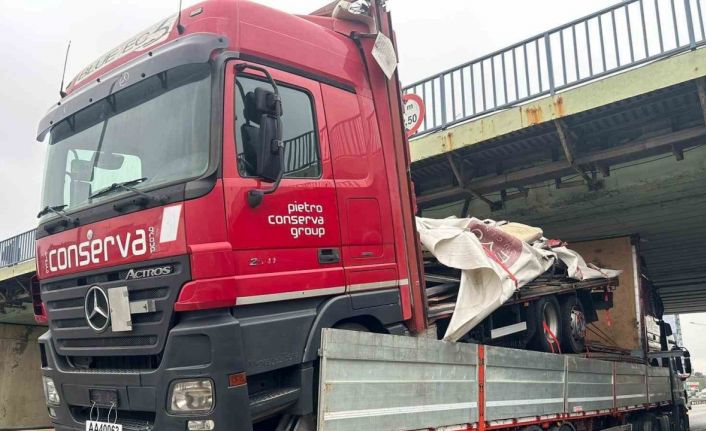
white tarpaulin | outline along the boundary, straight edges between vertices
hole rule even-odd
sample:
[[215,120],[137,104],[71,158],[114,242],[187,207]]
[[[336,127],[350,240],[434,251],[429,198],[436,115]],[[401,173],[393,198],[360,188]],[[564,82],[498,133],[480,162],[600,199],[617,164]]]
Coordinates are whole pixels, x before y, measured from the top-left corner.
[[579,280],[615,277],[621,271],[606,270],[588,266],[580,255],[565,247],[549,248],[539,229],[514,223],[510,224],[473,218],[455,218],[439,219],[417,218],[417,227],[423,246],[428,250],[445,266],[461,270],[461,279],[455,309],[444,338],[450,341],[456,341],[507,301],[515,291],[548,270],[557,258],[567,263],[569,277]]

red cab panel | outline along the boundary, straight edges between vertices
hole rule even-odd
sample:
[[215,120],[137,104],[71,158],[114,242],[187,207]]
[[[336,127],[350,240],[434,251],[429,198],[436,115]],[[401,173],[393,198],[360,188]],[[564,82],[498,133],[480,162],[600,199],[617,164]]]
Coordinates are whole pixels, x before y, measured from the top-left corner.
[[135,262],[141,262],[186,253],[186,242],[184,233],[183,204],[179,203],[137,212],[101,221],[51,235],[36,241],[37,271],[40,279]]

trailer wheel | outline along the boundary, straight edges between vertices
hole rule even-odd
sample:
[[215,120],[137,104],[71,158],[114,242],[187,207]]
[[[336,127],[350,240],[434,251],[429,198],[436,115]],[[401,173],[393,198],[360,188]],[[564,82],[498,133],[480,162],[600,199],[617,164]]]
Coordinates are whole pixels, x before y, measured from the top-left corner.
[[654,414],[647,412],[639,414],[630,421],[633,426],[633,431],[670,431],[668,430],[660,430],[660,424],[657,418]]
[[559,303],[555,296],[552,295],[539,298],[535,303],[534,309],[536,317],[535,340],[535,348],[541,351],[553,353],[559,353],[559,341],[561,338],[560,308]]
[[576,429],[573,424],[569,422],[565,422],[560,424],[555,424],[549,427],[549,431],[576,431]]
[[[680,424],[680,431],[689,431],[690,427],[689,416],[686,408],[682,407],[679,408]],[[665,431],[667,430],[662,430]]]
[[586,322],[584,309],[582,304],[575,295],[570,295],[563,298],[561,302],[561,344],[563,353],[581,353],[585,351]]

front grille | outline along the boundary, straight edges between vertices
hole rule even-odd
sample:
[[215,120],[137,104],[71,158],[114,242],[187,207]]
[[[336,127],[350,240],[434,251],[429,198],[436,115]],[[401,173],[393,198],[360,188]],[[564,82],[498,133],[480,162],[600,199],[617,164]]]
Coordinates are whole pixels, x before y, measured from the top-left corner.
[[156,336],[133,336],[129,337],[94,338],[65,339],[57,340],[57,343],[61,346],[67,348],[80,348],[93,347],[97,348],[108,347],[139,346],[151,346],[155,345],[158,339]]
[[84,372],[90,372],[101,371],[114,373],[127,372],[134,372],[138,370],[149,370],[156,369],[159,365],[161,358],[159,355],[144,355],[142,356],[125,356],[103,357],[67,357],[67,363],[71,365],[75,371]]
[[59,310],[69,308],[80,307],[84,307],[84,298],[80,297],[64,300],[60,300],[54,301],[49,304],[47,304],[49,309],[54,310]]
[[[41,283],[42,298],[45,303],[54,345],[58,354],[63,356],[97,358],[102,357],[139,356],[156,356],[161,354],[173,316],[173,308],[181,286],[190,279],[187,255],[174,258],[155,260],[88,272],[77,275],[55,279]],[[110,327],[103,332],[96,332],[88,324],[84,310],[85,297],[90,287],[98,284],[104,291],[116,287],[127,286],[130,301],[141,301],[146,300],[154,302],[155,312],[131,315],[132,330],[128,332],[113,332]],[[129,280],[124,280],[128,270],[169,265],[173,267],[173,271],[168,275]],[[97,364],[101,361],[88,361]]]
[[[109,409],[101,408],[100,411],[102,415],[99,420],[110,422],[116,421],[115,423],[122,425],[125,431],[150,431],[154,429],[155,413],[151,412],[134,411],[118,410],[117,415],[117,421],[114,417],[115,412],[113,411],[109,420],[105,417]],[[84,423],[88,420],[91,413],[89,407],[70,406],[70,411],[72,416],[77,422]],[[96,418],[96,412],[94,408],[93,417],[95,421]]]

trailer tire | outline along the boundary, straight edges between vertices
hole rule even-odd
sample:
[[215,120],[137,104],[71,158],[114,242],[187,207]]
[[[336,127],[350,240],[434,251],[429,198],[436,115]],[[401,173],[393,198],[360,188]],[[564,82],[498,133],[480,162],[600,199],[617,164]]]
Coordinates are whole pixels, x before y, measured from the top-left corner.
[[678,431],[689,431],[690,429],[690,425],[689,416],[686,408],[682,407],[679,408],[680,422],[680,430]]
[[576,431],[576,429],[572,423],[568,422],[564,422],[560,424],[555,424],[550,427],[548,431]]
[[569,295],[561,299],[561,338],[560,336],[562,352],[567,353],[583,353],[585,348],[586,322],[584,308],[577,296]]
[[668,430],[661,430],[660,423],[655,415],[648,412],[639,414],[635,419],[633,423],[633,431],[670,431]]
[[[534,302],[535,324],[535,328],[534,347],[540,351],[552,353],[558,353],[559,348],[556,344],[561,338],[561,331],[560,308],[559,303],[555,296],[549,295],[550,296],[541,297]],[[552,334],[547,333],[544,328],[544,324],[551,330]]]

